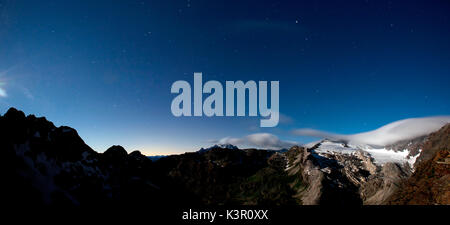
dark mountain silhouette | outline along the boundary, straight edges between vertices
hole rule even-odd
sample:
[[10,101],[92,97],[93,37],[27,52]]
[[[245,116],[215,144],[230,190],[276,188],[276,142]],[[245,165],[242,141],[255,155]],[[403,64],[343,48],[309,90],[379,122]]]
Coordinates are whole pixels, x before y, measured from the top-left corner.
[[97,153],[85,144],[74,129],[67,127],[56,127],[44,118],[37,118],[32,115],[26,117],[24,113],[12,108],[0,119],[0,144],[2,152],[0,174],[8,181],[1,186],[2,203],[6,205],[90,205],[132,204],[153,202],[153,204],[164,204],[174,199],[181,204],[186,201],[195,203],[195,199],[189,199],[190,194],[185,194],[183,189],[172,185],[162,177],[154,174],[155,170],[151,161],[137,150],[129,154],[120,146],[113,146],[103,153]]

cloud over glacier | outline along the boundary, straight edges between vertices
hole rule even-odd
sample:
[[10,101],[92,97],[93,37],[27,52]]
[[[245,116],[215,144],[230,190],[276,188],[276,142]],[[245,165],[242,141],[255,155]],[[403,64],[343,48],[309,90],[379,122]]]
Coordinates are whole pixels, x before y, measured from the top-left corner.
[[266,149],[272,149],[276,150],[279,149],[289,148],[295,145],[298,145],[298,143],[293,141],[285,141],[280,139],[276,136],[272,134],[268,133],[256,133],[240,138],[226,137],[216,141],[212,141],[213,143],[220,144],[230,144],[235,145],[241,147],[254,147]]
[[436,131],[446,124],[450,122],[450,116],[438,116],[434,117],[412,118],[393,122],[374,130],[366,132],[348,135],[338,134],[312,129],[297,129],[293,131],[293,134],[301,136],[309,136],[329,139],[339,141],[344,141],[355,144],[363,144],[375,146],[383,146],[395,143],[399,141],[406,140],[426,135]]

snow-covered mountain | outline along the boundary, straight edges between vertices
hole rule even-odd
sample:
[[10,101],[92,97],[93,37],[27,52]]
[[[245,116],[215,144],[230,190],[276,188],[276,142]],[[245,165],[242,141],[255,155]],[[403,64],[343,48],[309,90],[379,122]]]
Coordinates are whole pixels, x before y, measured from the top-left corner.
[[400,143],[407,143],[412,140],[426,136],[437,131],[442,127],[449,123],[450,123],[450,116],[437,116],[433,117],[411,118],[393,122],[374,130],[350,135],[338,134],[312,129],[298,129],[293,131],[294,134],[302,136],[310,136],[323,138],[336,141],[341,141],[349,144],[358,145],[367,145],[381,148],[384,146],[394,145]]
[[[288,160],[286,171],[292,176],[300,177],[303,182],[309,188],[298,189],[297,194],[303,204],[325,204],[345,201],[350,202],[352,198],[356,203],[363,204],[385,204],[393,199],[398,199],[399,187],[411,177],[421,177],[416,170],[424,167],[423,163],[436,164],[428,162],[435,157],[436,152],[441,151],[440,158],[446,158],[449,150],[441,146],[448,146],[450,125],[446,125],[437,132],[431,134],[416,136],[383,146],[376,146],[342,140],[338,141],[326,139],[308,144],[302,147],[293,147],[286,153]],[[449,166],[445,160],[438,165],[441,174],[450,174]],[[447,189],[443,189],[445,193],[450,193],[448,179],[442,178],[447,181]],[[445,202],[449,200],[438,199],[436,201]],[[408,199],[403,199],[399,202],[408,202]],[[415,183],[409,186],[415,187],[418,183]],[[425,195],[419,199],[428,199]],[[435,187],[441,189],[442,185]],[[382,143],[375,140],[373,142]],[[429,184],[433,187],[437,185]],[[376,139],[377,135],[372,138]],[[415,194],[408,193],[412,196]]]

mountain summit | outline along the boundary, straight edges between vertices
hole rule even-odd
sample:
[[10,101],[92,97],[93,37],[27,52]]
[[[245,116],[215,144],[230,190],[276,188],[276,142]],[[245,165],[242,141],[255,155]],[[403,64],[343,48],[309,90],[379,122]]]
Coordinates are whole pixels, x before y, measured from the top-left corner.
[[212,146],[207,148],[202,148],[197,152],[202,153],[209,151],[213,149],[231,149],[235,150],[240,149],[236,146],[231,144],[216,144]]

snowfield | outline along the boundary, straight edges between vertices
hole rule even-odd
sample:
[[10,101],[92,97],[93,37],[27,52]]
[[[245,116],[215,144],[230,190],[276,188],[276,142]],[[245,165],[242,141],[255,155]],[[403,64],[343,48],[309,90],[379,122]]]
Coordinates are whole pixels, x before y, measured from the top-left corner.
[[375,163],[380,164],[384,164],[388,162],[393,162],[402,164],[403,163],[407,163],[412,167],[415,161],[415,159],[420,155],[418,154],[414,157],[408,157],[409,153],[409,149],[405,149],[402,151],[394,151],[383,148],[381,149],[365,149],[363,150],[367,152],[375,159]]
[[382,165],[388,162],[392,162],[401,164],[408,163],[412,167],[420,153],[415,156],[411,157],[408,156],[410,152],[407,148],[402,151],[395,151],[384,148],[373,148],[369,146],[362,146],[348,145],[343,143],[324,140],[314,151],[320,155],[322,155],[325,153],[331,154],[335,153],[344,154],[355,154],[358,150],[364,151],[370,154],[376,164]]

